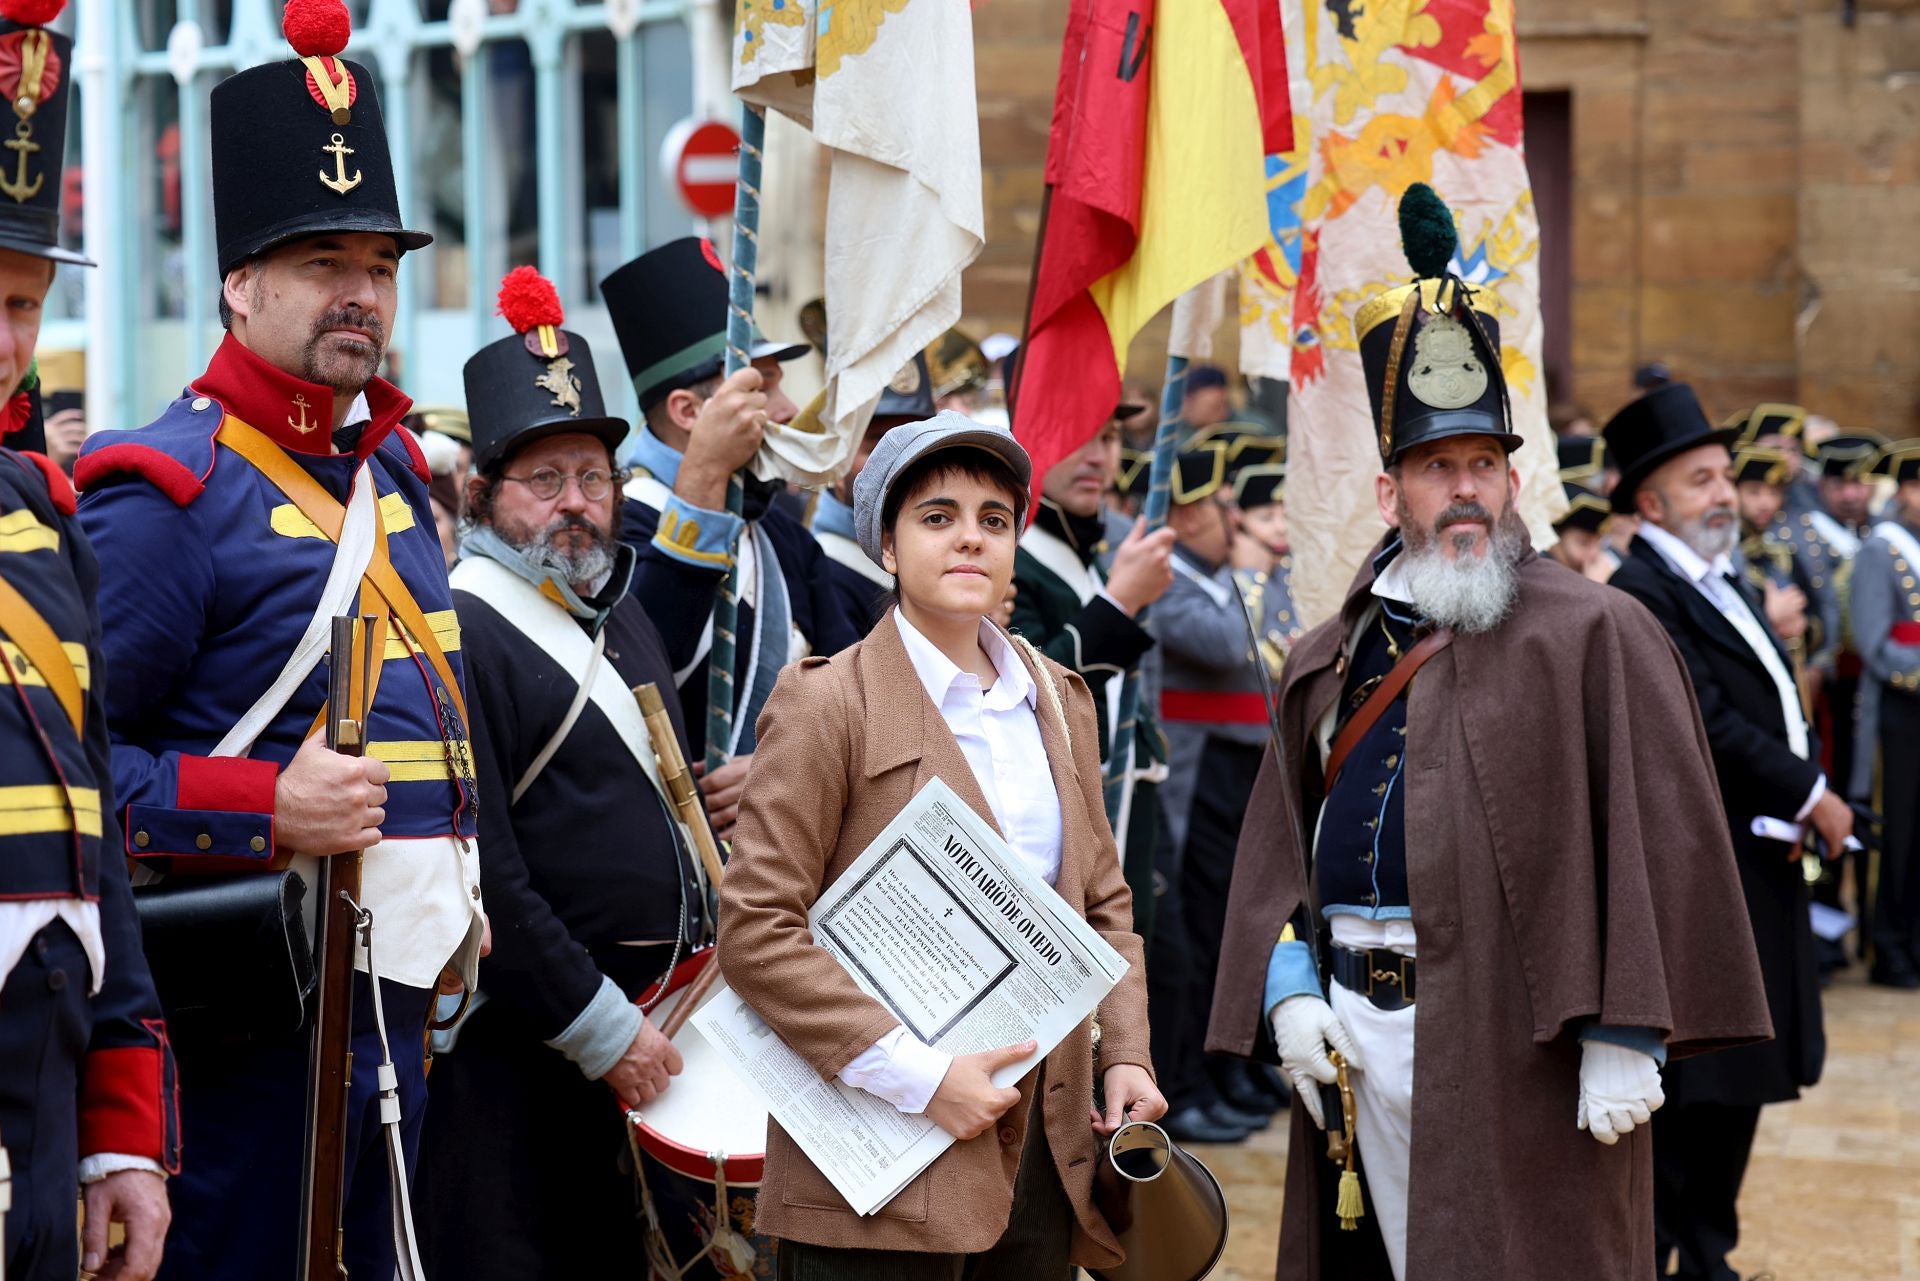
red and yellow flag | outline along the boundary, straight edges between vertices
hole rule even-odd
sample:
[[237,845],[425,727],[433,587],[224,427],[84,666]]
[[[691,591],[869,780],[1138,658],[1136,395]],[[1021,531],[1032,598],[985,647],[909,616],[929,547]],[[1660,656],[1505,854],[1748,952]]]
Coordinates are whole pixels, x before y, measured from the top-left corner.
[[1095,434],[1117,404],[1129,343],[1142,326],[1178,295],[1254,253],[1269,237],[1263,157],[1291,146],[1292,131],[1278,6],[1268,0],[1071,0],[1045,173],[1051,192],[1013,405],[1015,433],[1034,457],[1036,491],[1047,469]]

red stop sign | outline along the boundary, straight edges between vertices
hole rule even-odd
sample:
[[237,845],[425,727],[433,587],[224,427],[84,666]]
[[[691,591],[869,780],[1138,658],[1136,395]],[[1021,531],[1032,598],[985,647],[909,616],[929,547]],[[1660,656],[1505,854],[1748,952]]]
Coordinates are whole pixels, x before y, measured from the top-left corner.
[[740,137],[736,129],[724,122],[687,119],[674,126],[663,142],[661,160],[663,169],[688,209],[698,217],[713,218],[730,214],[734,207]]

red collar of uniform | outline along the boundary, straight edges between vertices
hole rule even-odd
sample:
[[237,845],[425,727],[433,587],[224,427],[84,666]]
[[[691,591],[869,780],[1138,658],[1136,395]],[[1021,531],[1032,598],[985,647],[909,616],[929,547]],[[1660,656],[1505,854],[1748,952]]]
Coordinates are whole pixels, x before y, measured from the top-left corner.
[[[289,451],[330,456],[334,397],[331,389],[297,378],[253,353],[229,334],[223,341],[203,375],[192,386],[193,393],[214,398],[230,414],[258,430]],[[372,419],[359,441],[355,454],[363,460],[371,454],[412,407],[412,400],[393,385],[377,377],[363,389]]]

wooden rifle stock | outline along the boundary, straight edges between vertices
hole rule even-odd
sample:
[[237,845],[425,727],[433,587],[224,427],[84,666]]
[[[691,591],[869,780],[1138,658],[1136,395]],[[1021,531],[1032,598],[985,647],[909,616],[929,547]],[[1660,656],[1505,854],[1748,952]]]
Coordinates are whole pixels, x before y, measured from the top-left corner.
[[[318,860],[318,905],[315,947],[317,973],[316,1010],[310,1048],[301,1208],[300,1281],[336,1281],[347,1276],[342,1250],[347,1119],[352,1062],[354,956],[363,859],[360,851],[334,853]],[[364,730],[372,680],[374,619],[340,615],[333,620],[326,727],[328,748],[345,756],[365,756]]]
[[[711,884],[717,889],[725,873],[702,800],[688,770],[668,714],[655,683],[647,683],[632,688],[644,716],[665,788],[691,837]],[[659,1028],[670,1041],[701,1004],[717,977],[717,947]]]

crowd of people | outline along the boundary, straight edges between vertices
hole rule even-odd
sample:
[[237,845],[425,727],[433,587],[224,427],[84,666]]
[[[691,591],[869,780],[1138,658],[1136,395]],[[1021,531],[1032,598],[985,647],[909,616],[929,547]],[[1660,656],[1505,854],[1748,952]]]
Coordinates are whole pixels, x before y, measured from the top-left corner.
[[[775,1123],[756,1202],[704,1204],[709,1267],[793,1278],[1053,1275],[1119,1263],[1122,1244],[1090,1191],[1101,1135],[1156,1119],[1181,1142],[1236,1143],[1285,1112],[1291,1126],[1282,1277],[1644,1276],[1724,1277],[1758,1111],[1819,1079],[1822,976],[1863,958],[1875,984],[1920,990],[1920,444],[1838,432],[1791,405],[1759,405],[1714,426],[1690,388],[1659,375],[1605,424],[1558,414],[1567,511],[1541,556],[1520,519],[1496,316],[1409,242],[1416,279],[1362,305],[1355,323],[1372,399],[1383,537],[1334,618],[1307,631],[1292,601],[1284,434],[1212,367],[1189,375],[1164,528],[1143,517],[1157,396],[1132,384],[1093,439],[1040,474],[1005,422],[1006,346],[948,332],[892,379],[842,481],[808,494],[753,474],[763,440],[797,419],[782,371],[813,348],[758,334],[727,373],[727,273],[703,239],[655,247],[600,284],[642,420],[610,414],[590,346],[531,267],[501,282],[507,335],[465,361],[465,407],[417,407],[381,374],[404,254],[428,241],[400,216],[374,83],[328,24],[288,25],[295,52],[216,86],[211,115],[223,343],[151,424],[90,434],[66,478],[33,374],[38,309],[62,250],[49,195],[0,210],[0,382],[11,388],[0,460],[0,761],[0,1138],[12,1169],[4,1263],[16,1279],[301,1276],[311,1190],[307,895],[322,857],[362,854],[339,1249],[352,1276],[555,1277],[661,1261],[663,1226],[628,1128],[684,1071],[659,1004],[709,944],[728,982],[817,1072],[936,1123],[959,1140],[876,1215],[859,1216]],[[920,1041],[812,941],[806,910],[930,778],[943,779],[1130,964],[1097,1016],[1042,1057],[1033,1042],[953,1056]],[[327,626],[341,614],[371,620],[362,752],[340,751]],[[54,193],[67,81],[56,71],[12,97]],[[65,65],[65,37],[13,22],[0,31],[35,67]],[[669,774],[691,761],[705,815],[679,809]],[[669,751],[629,691],[660,690]],[[1338,1165],[1315,1127],[1344,1131]],[[1473,354],[1439,370],[1427,348]]]

